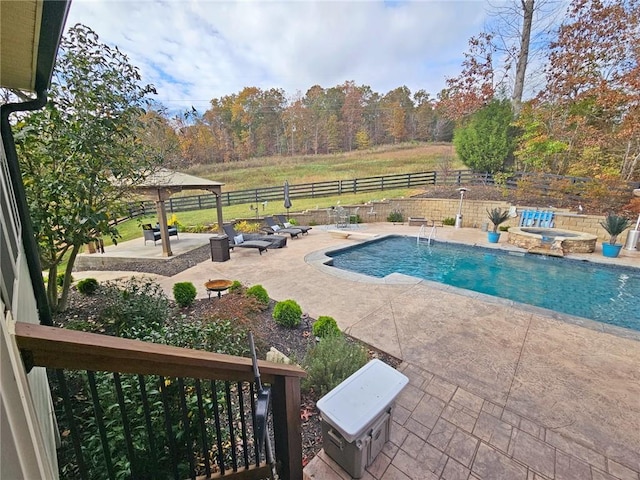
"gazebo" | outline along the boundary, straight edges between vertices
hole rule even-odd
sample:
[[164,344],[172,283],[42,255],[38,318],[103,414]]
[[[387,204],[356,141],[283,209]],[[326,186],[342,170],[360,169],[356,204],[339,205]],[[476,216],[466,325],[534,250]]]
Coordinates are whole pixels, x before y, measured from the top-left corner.
[[171,249],[168,232],[167,218],[165,205],[165,201],[170,198],[173,194],[186,190],[205,190],[214,194],[216,198],[217,222],[219,232],[222,232],[223,217],[222,212],[222,206],[220,200],[222,183],[209,180],[182,173],[177,172],[166,169],[160,169],[150,175],[142,182],[133,187],[133,191],[151,198],[155,201],[156,209],[159,220],[162,245],[163,251],[163,255],[168,257],[173,255]]

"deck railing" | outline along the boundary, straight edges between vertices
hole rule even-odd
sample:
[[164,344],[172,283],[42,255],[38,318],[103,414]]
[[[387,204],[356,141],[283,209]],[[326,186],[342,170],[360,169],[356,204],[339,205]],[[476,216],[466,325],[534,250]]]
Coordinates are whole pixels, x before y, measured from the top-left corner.
[[[46,367],[49,371],[62,445],[59,460],[62,478],[91,479],[95,478],[258,479],[268,478],[271,468],[265,461],[265,449],[257,450],[254,442],[255,408],[252,362],[249,358],[230,356],[108,336],[24,323],[16,323],[16,339],[26,365]],[[272,410],[270,414],[274,452],[280,479],[302,479],[302,452],[300,415],[300,379],[306,374],[299,367],[259,361],[261,379],[272,388]]]

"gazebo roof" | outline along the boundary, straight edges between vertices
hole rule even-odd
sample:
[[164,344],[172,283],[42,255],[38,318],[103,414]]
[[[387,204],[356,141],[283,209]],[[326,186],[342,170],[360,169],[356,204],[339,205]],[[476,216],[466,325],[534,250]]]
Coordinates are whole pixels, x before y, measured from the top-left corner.
[[172,194],[185,190],[206,190],[212,192],[216,198],[216,206],[218,226],[220,233],[223,221],[222,208],[220,201],[222,183],[185,174],[166,169],[160,169],[150,175],[142,182],[130,188],[134,191],[152,197],[155,201],[159,220],[161,236],[163,247],[163,255],[168,256],[172,256],[169,239],[167,233],[167,223],[165,205],[165,201],[169,199]]
[[174,191],[186,189],[219,190],[223,183],[210,180],[166,169],[160,169],[149,176],[142,182],[134,187],[137,190],[145,190],[170,189]]

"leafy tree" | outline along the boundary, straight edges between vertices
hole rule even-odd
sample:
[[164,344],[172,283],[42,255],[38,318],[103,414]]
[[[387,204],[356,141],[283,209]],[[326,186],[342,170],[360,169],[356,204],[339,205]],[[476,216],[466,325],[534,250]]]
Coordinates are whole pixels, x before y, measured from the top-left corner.
[[356,142],[356,146],[358,150],[364,150],[369,148],[370,146],[369,137],[366,130],[365,131],[364,127],[357,132],[355,140]]
[[520,135],[518,139],[517,148],[514,153],[517,161],[517,168],[524,171],[530,170],[540,172],[550,172],[558,174],[562,171],[561,167],[563,154],[569,147],[567,143],[557,139],[552,136],[548,125],[551,120],[551,111],[543,106],[534,107],[533,102],[527,102],[523,106],[515,125],[520,131]]
[[447,79],[447,88],[441,91],[438,97],[438,108],[448,118],[455,121],[462,120],[485,106],[494,98],[499,87],[495,78],[494,59],[495,47],[492,43],[492,34],[483,33],[476,37],[472,37],[469,41],[469,51],[464,53],[463,67],[462,71],[458,77]]
[[547,127],[554,138],[567,144],[560,173],[599,177],[621,177],[628,180],[640,177],[640,21],[640,6],[638,2],[587,0],[574,0],[569,8],[568,20],[560,27],[557,38],[551,46],[546,87],[538,99],[540,107],[550,111]]
[[341,86],[344,92],[344,102],[342,108],[342,115],[343,119],[346,149],[350,152],[353,148],[356,133],[361,127],[363,120],[363,104],[362,91],[353,81],[349,81]]
[[511,124],[513,116],[510,102],[506,100],[500,100],[494,99],[489,105],[475,113],[466,124],[455,131],[454,138],[454,144],[458,155],[465,165],[477,171],[497,172],[503,170],[512,157],[514,140],[513,131]]
[[[17,146],[20,152],[22,173],[43,267],[49,270],[47,292],[49,304],[53,311],[65,310],[72,270],[77,254],[83,245],[103,235],[117,240],[118,230],[109,222],[119,214],[127,190],[123,185],[138,182],[149,166],[144,157],[140,138],[144,96],[153,91],[151,86],[141,86],[139,72],[118,49],[99,43],[97,34],[87,27],[79,24],[70,29],[63,39],[50,90],[50,101],[44,109],[22,119],[16,127]],[[56,282],[58,266],[69,253],[62,290],[59,297]]]

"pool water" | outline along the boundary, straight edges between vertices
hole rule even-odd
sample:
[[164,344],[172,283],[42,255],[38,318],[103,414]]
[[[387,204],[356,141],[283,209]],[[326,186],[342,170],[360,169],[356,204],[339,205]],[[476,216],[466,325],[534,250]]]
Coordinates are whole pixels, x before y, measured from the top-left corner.
[[568,259],[501,251],[479,247],[439,242],[428,245],[424,242],[417,244],[415,237],[390,236],[383,239],[327,253],[332,258],[334,267],[380,278],[395,272],[507,299],[593,320],[640,331],[640,269],[596,264]]

